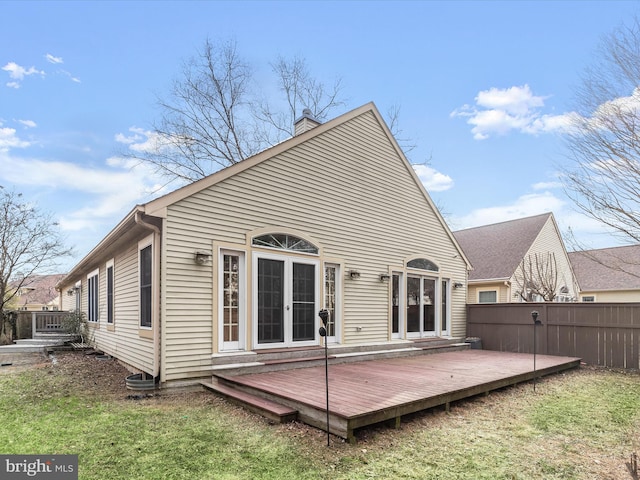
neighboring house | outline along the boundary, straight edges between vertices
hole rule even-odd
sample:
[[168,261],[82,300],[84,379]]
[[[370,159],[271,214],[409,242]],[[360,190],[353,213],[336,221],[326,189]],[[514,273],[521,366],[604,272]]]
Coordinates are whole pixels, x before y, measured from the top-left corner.
[[162,384],[190,382],[211,375],[213,361],[234,364],[265,351],[280,352],[321,347],[319,309],[329,309],[328,341],[332,352],[348,346],[404,344],[431,337],[463,339],[466,333],[466,277],[470,264],[372,102],[321,125],[306,113],[296,124],[296,136],[243,161],[146,204],[136,206],[59,284],[66,309],[77,303],[86,314],[96,346],[136,370],[157,377]]
[[555,296],[554,301],[576,301],[578,293],[578,286],[562,239],[552,212],[535,216],[457,231],[454,235],[473,267],[468,280],[468,303],[497,303],[531,301],[543,301],[543,297],[533,294],[528,286],[532,282],[525,280],[527,274],[523,275],[523,266],[526,271],[540,272],[545,271],[540,277],[550,277],[542,280],[548,281]]
[[632,245],[619,247],[573,252],[568,253],[581,288],[580,295],[580,301],[585,302],[640,302],[640,245]]
[[[59,293],[56,289],[56,284],[66,276],[63,274],[54,274],[50,275],[33,275],[26,278],[22,281],[17,293],[10,303],[11,308],[22,311],[55,311],[60,310],[60,297]],[[13,282],[14,286],[20,284],[20,282]]]

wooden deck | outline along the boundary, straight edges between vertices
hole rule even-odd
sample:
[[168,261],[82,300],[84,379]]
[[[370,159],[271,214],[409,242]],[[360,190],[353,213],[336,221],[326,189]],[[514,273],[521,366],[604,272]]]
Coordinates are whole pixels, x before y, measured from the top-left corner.
[[[535,375],[533,369],[533,355],[479,350],[465,350],[452,352],[341,364],[329,365],[329,420],[331,433],[351,441],[355,440],[354,433],[358,428],[385,421],[392,421],[398,427],[401,416],[442,405],[448,408],[449,403],[511,385],[579,366],[579,358],[537,355]],[[214,381],[274,401],[298,411],[298,418],[303,422],[326,430],[326,407],[325,370],[323,366],[245,375],[214,375]]]

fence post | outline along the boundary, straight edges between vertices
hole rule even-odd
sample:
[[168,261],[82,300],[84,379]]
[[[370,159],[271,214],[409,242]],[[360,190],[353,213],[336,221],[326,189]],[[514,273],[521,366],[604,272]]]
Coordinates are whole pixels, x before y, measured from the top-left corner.
[[543,328],[544,336],[543,334],[544,344],[544,354],[547,355],[549,354],[548,349],[549,341],[548,334],[549,316],[548,305],[546,302],[543,307],[543,318],[546,320],[543,324]]
[[37,327],[36,312],[32,312],[32,333],[31,338],[34,338],[36,335],[37,331]]

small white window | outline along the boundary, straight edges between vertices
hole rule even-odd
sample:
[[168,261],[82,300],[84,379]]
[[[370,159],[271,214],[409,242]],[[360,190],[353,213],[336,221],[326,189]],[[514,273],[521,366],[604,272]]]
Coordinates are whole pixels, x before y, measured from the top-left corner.
[[595,302],[595,296],[582,296],[582,302]]
[[478,299],[479,303],[497,303],[497,291],[493,290],[491,291],[482,291],[478,292]]

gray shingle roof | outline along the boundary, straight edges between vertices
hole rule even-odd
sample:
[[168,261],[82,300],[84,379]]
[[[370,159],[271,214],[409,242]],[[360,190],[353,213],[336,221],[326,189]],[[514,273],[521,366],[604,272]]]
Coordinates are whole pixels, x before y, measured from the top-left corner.
[[540,215],[488,225],[452,232],[474,268],[469,273],[469,280],[507,279],[511,277],[545,224],[552,215],[550,212]]
[[640,245],[617,247],[574,252],[569,252],[569,257],[582,291],[609,290],[619,290],[640,289]]

